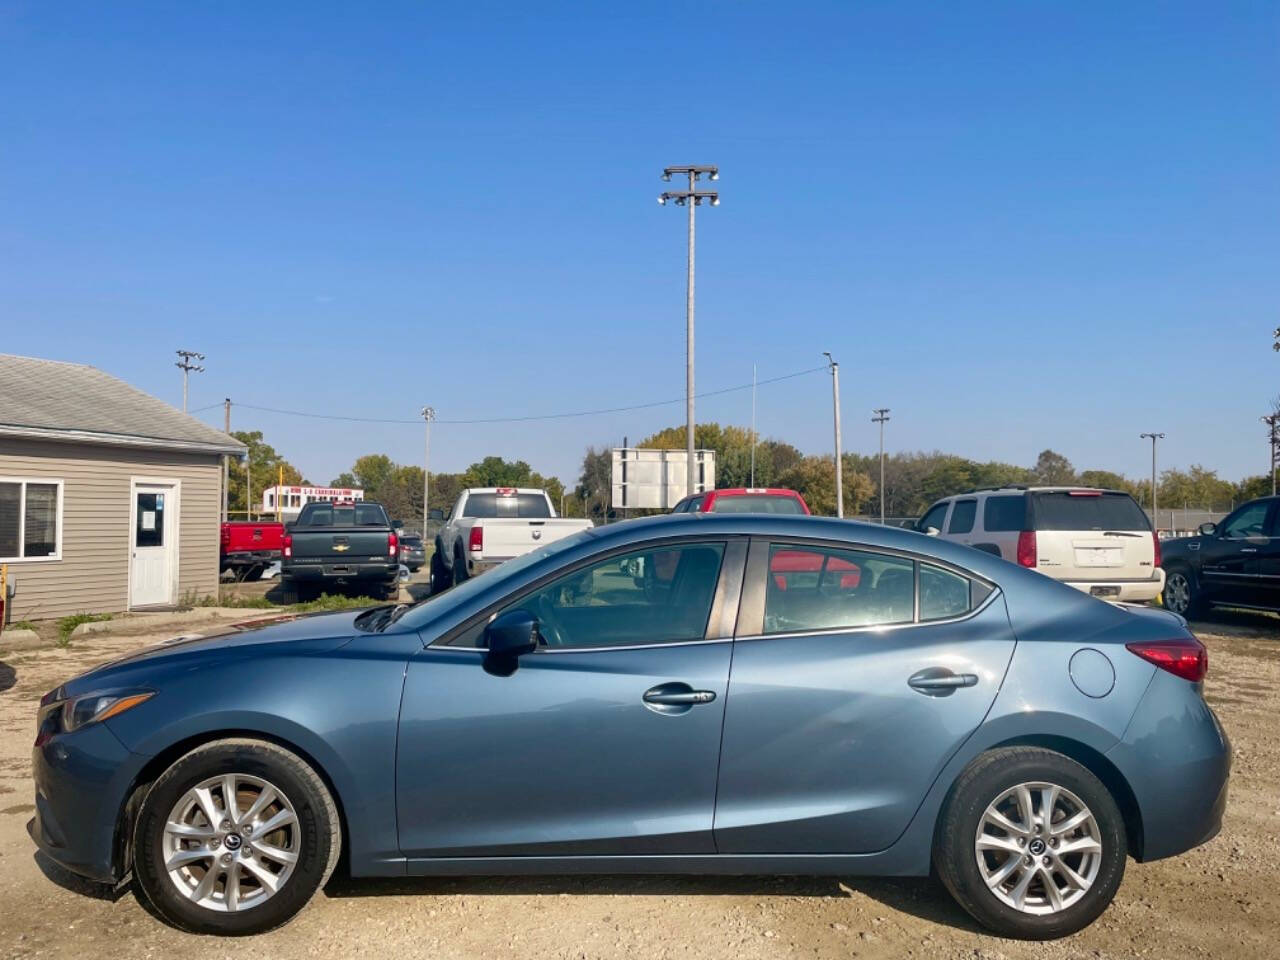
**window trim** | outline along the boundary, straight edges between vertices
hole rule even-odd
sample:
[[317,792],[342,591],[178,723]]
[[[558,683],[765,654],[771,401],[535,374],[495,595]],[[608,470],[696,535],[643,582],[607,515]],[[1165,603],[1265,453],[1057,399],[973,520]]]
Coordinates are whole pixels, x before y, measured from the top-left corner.
[[11,564],[58,562],[62,560],[64,525],[64,480],[44,477],[12,476],[0,476],[0,483],[15,483],[21,485],[18,516],[18,546],[20,551],[25,549],[26,484],[54,485],[57,489],[56,510],[56,549],[53,555],[33,557],[8,557],[0,556],[0,562]]
[[427,644],[425,649],[468,652],[486,655],[488,647],[463,647],[451,645],[453,641],[482,622],[487,622],[508,605],[521,601],[556,580],[591,566],[639,551],[704,543],[723,544],[721,566],[703,638],[591,647],[538,648],[532,655],[579,654],[731,642],[745,580],[745,571],[749,537],[739,534],[704,534],[694,536],[677,536],[618,546],[596,553],[549,573],[498,599]]
[[[976,616],[986,609],[1001,592],[1000,585],[987,578],[943,559],[888,547],[873,546],[860,543],[808,537],[781,537],[772,536],[752,536],[747,559],[737,624],[734,637],[735,641],[759,640],[885,631],[942,625],[960,622]],[[774,544],[800,546],[875,554],[912,562],[914,587],[913,620],[882,624],[834,627],[779,633],[765,633],[764,616],[770,547]],[[923,562],[989,586],[990,590],[982,602],[963,614],[953,617],[921,621],[920,616],[919,572]]]

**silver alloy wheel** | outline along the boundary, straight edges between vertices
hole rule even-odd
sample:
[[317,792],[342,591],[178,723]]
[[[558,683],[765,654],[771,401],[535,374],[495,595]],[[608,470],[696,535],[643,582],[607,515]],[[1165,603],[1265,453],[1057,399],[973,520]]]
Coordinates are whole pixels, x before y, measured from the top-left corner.
[[165,823],[162,849],[168,876],[180,894],[201,906],[219,912],[239,912],[260,905],[282,889],[294,871],[301,848],[300,826],[294,807],[281,790],[259,777],[235,773],[208,778],[191,788],[176,802]]
[[1165,588],[1164,597],[1167,608],[1175,613],[1184,614],[1190,606],[1191,590],[1190,583],[1183,573],[1173,573],[1168,576]]
[[1091,811],[1079,798],[1061,786],[1045,782],[1029,782],[1008,789],[987,807],[980,821],[975,841],[975,852],[981,876],[992,893],[1005,904],[1021,912],[1038,915],[1055,913],[1075,905],[1091,888],[1099,872],[1103,852],[1100,829]]

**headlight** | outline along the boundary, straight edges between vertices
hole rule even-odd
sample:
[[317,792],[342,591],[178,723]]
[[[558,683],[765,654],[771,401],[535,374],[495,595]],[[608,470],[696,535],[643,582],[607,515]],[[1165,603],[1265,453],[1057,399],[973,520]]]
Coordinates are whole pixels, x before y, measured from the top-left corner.
[[104,720],[122,713],[144,702],[154,696],[154,691],[83,695],[74,699],[58,700],[47,697],[42,702],[38,717],[38,743],[57,733],[72,732],[92,723]]

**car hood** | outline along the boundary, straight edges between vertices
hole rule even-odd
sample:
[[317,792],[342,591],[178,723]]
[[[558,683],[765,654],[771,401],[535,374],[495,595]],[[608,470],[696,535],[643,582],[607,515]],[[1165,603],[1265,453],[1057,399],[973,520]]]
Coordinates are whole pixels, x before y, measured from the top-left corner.
[[356,618],[366,610],[342,611],[292,615],[281,618],[254,618],[218,628],[215,633],[178,635],[100,666],[67,682],[61,689],[63,694],[72,696],[100,688],[114,679],[138,682],[149,669],[163,670],[180,662],[194,666],[204,657],[251,656],[266,646],[293,644],[327,650],[343,644],[362,632],[355,624]]

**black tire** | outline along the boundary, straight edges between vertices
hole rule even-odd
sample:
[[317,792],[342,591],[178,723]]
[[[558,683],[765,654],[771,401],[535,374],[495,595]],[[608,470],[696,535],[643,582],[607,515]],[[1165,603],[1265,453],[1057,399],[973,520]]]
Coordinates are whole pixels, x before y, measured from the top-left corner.
[[460,547],[455,553],[452,573],[454,586],[460,584],[469,579],[466,559]]
[[[1067,936],[1089,925],[1108,908],[1123,878],[1127,855],[1127,838],[1123,818],[1114,798],[1102,782],[1084,766],[1058,752],[1032,747],[1012,747],[990,751],[972,762],[955,782],[939,821],[934,844],[934,863],[940,878],[960,906],[984,926],[1003,936],[1031,940],[1046,940]],[[1051,783],[1075,795],[1092,813],[1102,847],[1092,884],[1076,901],[1055,912],[1039,914],[1026,913],[1004,902],[988,887],[980,872],[975,842],[987,808],[1005,792],[1023,783]],[[1053,853],[1039,840],[1042,853]]]
[[[290,751],[269,742],[237,738],[216,741],[200,746],[180,758],[154,782],[141,806],[134,835],[133,864],[139,886],[158,914],[174,926],[192,933],[227,935],[247,935],[265,932],[286,923],[302,909],[333,872],[341,850],[341,826],[335,802],[316,771]],[[279,889],[260,903],[236,912],[208,908],[181,894],[166,869],[164,839],[166,819],[186,793],[202,781],[230,773],[263,779],[289,798],[297,815],[297,862]],[[230,842],[219,848],[229,852]]]
[[283,578],[280,587],[280,593],[281,603],[285,605],[292,605],[301,602],[301,590],[296,580],[287,578]]
[[1187,568],[1179,564],[1166,569],[1166,581],[1161,597],[1162,604],[1165,608],[1186,618],[1202,614],[1205,607],[1198,582],[1194,574]]
[[430,562],[429,593],[433,596],[443,592],[453,585],[451,574],[444,564],[442,558],[442,549],[438,539]]

